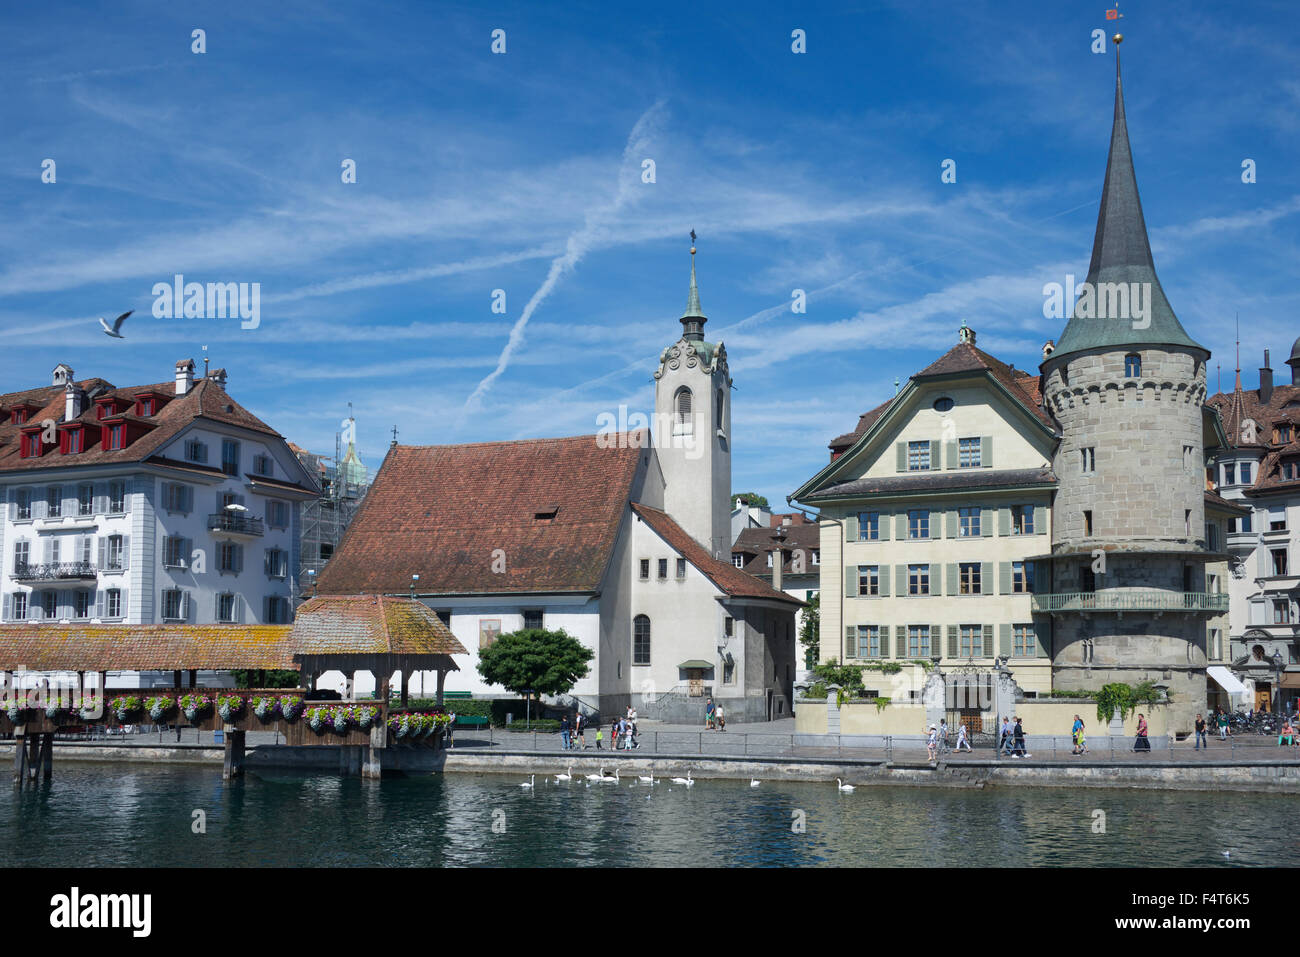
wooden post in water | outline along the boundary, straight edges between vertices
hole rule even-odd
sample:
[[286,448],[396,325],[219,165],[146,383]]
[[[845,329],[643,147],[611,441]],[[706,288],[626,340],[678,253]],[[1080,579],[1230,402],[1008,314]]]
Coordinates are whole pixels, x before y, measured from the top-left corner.
[[233,730],[231,725],[225,725],[224,742],[223,781],[229,781],[243,774],[244,768],[246,732],[242,730]]
[[47,732],[42,735],[42,776],[45,781],[50,781],[52,777],[53,741],[54,736],[53,732]]
[[15,786],[21,787],[25,780],[26,768],[26,758],[27,754],[25,737],[18,733],[23,729],[15,727],[15,750],[13,780]]
[[42,734],[29,734],[26,736],[30,746],[27,760],[28,780],[35,782],[36,779],[40,760],[40,747]]

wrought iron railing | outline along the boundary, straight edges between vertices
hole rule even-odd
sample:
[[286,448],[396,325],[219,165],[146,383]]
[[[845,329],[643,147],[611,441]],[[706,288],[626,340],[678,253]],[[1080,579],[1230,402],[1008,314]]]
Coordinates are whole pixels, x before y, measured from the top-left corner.
[[22,581],[48,582],[52,581],[93,579],[97,576],[95,564],[88,562],[58,562],[60,563],[20,564],[15,567],[14,579]]
[[222,512],[209,515],[207,528],[211,531],[218,531],[255,536],[262,536],[264,532],[264,523],[262,519],[249,517],[242,514],[231,512]]
[[1229,596],[1225,593],[1150,591],[1101,591],[1087,592],[1035,594],[1032,599],[1032,611],[1048,613],[1076,611],[1177,611],[1222,612],[1229,610]]

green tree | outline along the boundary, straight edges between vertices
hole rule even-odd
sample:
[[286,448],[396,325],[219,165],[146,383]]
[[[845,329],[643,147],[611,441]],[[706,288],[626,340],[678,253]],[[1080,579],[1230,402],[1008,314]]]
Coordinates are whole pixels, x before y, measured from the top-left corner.
[[478,671],[485,681],[502,686],[515,693],[532,691],[545,696],[567,693],[578,680],[589,673],[588,663],[594,656],[593,652],[564,630],[523,629],[501,635],[490,646],[479,650]]
[[265,670],[248,669],[231,671],[236,683],[236,688],[244,689],[251,688],[295,688],[300,686],[301,680],[301,673],[295,670]]
[[808,601],[803,611],[803,622],[800,630],[799,639],[800,643],[805,646],[805,660],[808,667],[812,667],[819,658],[820,600],[820,591]]
[[769,507],[769,502],[767,498],[756,493],[733,493],[730,500],[734,503],[737,498],[742,499],[749,505],[757,507]]

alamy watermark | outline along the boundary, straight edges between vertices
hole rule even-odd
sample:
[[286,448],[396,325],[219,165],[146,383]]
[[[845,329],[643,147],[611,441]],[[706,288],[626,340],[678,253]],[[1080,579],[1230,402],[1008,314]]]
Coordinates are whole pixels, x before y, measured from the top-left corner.
[[629,410],[626,405],[621,404],[617,413],[605,412],[597,414],[597,446],[601,448],[642,448],[651,445],[651,426],[653,422],[653,434],[659,436],[658,448],[685,449],[687,460],[697,460],[703,457],[708,446],[709,437],[701,438],[701,434],[707,427],[706,416],[702,413],[657,412],[652,415]]
[[156,318],[241,318],[241,329],[256,329],[260,324],[260,307],[261,291],[259,282],[224,282],[210,283],[185,282],[183,275],[176,274],[172,282],[158,282],[153,285],[151,293],[155,298],[151,314]]
[[1073,315],[1082,318],[1114,319],[1131,322],[1134,329],[1148,329],[1151,322],[1152,284],[1148,282],[1119,283],[1115,282],[1093,283],[1086,281],[1076,285],[1074,274],[1067,274],[1065,284],[1054,282],[1045,283],[1042,290],[1044,298],[1043,315],[1049,319],[1070,319],[1066,304],[1073,304]]

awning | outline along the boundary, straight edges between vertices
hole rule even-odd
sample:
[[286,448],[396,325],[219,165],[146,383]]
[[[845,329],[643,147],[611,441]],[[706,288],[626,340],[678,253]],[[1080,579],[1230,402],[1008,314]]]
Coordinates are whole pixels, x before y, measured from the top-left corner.
[[1226,668],[1222,666],[1209,666],[1207,670],[1208,675],[1226,692],[1232,695],[1238,695],[1247,694],[1247,687]]
[[696,659],[683,662],[678,665],[679,669],[711,669],[715,667],[713,663],[707,661]]

